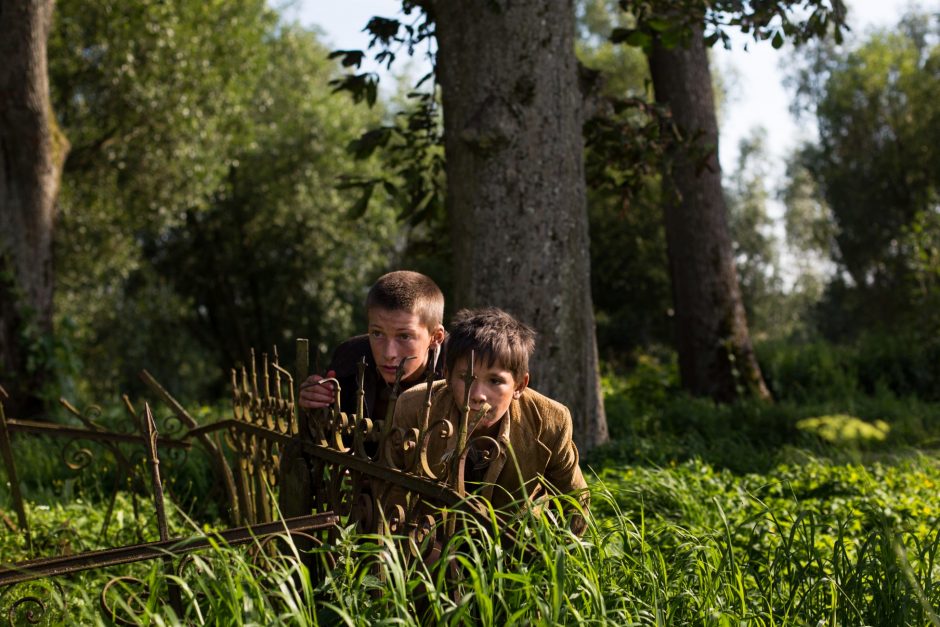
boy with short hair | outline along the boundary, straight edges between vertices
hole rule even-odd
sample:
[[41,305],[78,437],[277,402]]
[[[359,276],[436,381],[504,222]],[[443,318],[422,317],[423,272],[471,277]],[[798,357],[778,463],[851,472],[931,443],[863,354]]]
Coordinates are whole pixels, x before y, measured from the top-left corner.
[[[338,379],[341,388],[340,409],[346,412],[356,411],[358,365],[364,356],[367,362],[364,383],[366,417],[376,419],[384,418],[391,389],[399,363],[405,360],[401,389],[406,389],[425,379],[427,367],[439,370],[441,365],[428,362],[429,350],[434,349],[435,360],[445,336],[443,325],[444,297],[438,286],[428,276],[412,271],[395,271],[381,276],[369,290],[365,304],[368,321],[368,333],[348,339],[335,349],[326,376]],[[336,390],[332,384],[318,384],[324,377],[314,373],[301,386],[299,400],[301,407],[320,408],[331,405],[336,399]]]
[[[529,388],[528,360],[535,346],[535,331],[502,310],[489,308],[480,310],[461,310],[455,317],[447,340],[445,378],[432,384],[429,426],[442,419],[449,419],[456,431],[465,397],[464,379],[472,351],[474,380],[469,395],[471,423],[468,427],[468,452],[464,470],[465,480],[473,484],[493,484],[491,502],[496,509],[535,493],[542,487],[560,493],[581,491],[582,504],[587,505],[586,484],[580,469],[577,447],[572,439],[572,422],[569,409]],[[420,427],[425,411],[426,385],[418,385],[401,395],[395,408],[394,425],[407,429]],[[452,433],[449,438],[431,438],[427,461],[435,475],[441,476],[456,447],[456,435]],[[494,439],[507,455],[495,455],[482,449]],[[572,529],[583,531],[584,520],[577,516],[572,521]],[[485,405],[491,408],[480,417]]]
[[[425,379],[428,367],[434,370],[439,379],[442,369],[437,356],[445,335],[443,325],[444,296],[438,286],[426,275],[410,271],[394,271],[380,277],[370,289],[365,302],[368,321],[368,333],[345,340],[333,353],[326,378],[337,378],[341,388],[340,398],[336,399],[336,389],[332,382],[320,384],[324,377],[318,374],[311,375],[301,386],[298,401],[301,406],[310,409],[327,407],[338,400],[340,410],[348,413],[357,412],[358,365],[364,356],[366,363],[363,385],[365,415],[373,419],[384,419],[398,365],[405,362],[400,389],[406,389]],[[281,459],[279,500],[282,516],[289,517],[309,514],[313,496],[310,469],[300,447],[300,440],[296,439],[282,449]],[[433,362],[429,364],[429,353],[435,348]]]

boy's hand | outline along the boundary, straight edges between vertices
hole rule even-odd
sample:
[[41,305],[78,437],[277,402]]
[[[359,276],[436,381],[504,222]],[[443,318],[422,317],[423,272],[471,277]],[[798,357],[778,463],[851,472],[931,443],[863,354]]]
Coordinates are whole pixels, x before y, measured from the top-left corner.
[[[327,407],[335,402],[335,385],[331,382],[323,384],[318,383],[325,378],[315,373],[303,382],[300,388],[299,402],[302,408],[314,409]],[[327,372],[327,378],[335,377],[335,371],[331,370]]]

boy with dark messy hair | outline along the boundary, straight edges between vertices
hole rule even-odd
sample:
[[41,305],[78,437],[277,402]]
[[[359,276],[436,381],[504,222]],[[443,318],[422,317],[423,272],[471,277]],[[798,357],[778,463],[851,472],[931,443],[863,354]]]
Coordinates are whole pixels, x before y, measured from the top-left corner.
[[[399,364],[404,361],[401,389],[406,389],[425,379],[427,368],[436,369],[440,375],[440,364],[429,362],[429,350],[436,356],[445,337],[443,325],[444,299],[442,292],[432,279],[418,272],[396,271],[381,276],[370,289],[365,302],[368,324],[367,334],[350,338],[337,347],[332,356],[327,375],[338,380],[341,388],[340,409],[347,412],[355,411],[358,365],[364,356],[367,362],[364,383],[366,417],[384,419],[391,389]],[[314,373],[301,386],[299,400],[301,407],[312,408],[327,407],[337,400],[335,387],[331,383],[319,384],[323,377]]]
[[[457,426],[465,397],[465,378],[473,352],[473,380],[469,396],[471,423],[468,427],[468,451],[464,469],[465,482],[483,487],[484,495],[491,488],[490,502],[497,508],[536,494],[545,488],[558,493],[581,491],[582,503],[587,504],[586,484],[579,466],[578,450],[572,439],[572,422],[569,409],[529,388],[528,360],[535,347],[535,331],[502,310],[489,308],[480,310],[461,310],[455,317],[447,340],[445,380],[432,383],[429,425],[445,418]],[[411,388],[399,398],[394,415],[395,427],[416,428],[422,423],[425,410],[426,384]],[[447,460],[452,459],[457,444],[455,433],[448,438],[431,438],[428,459],[432,471],[438,476],[444,473]],[[577,532],[583,530],[583,519],[575,516],[571,525]],[[492,443],[500,444],[494,455]]]

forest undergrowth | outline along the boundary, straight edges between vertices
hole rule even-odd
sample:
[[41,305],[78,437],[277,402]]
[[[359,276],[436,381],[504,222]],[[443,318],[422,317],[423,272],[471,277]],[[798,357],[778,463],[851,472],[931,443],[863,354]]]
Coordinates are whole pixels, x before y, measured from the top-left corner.
[[[896,394],[883,385],[872,394],[854,393],[848,401],[781,398],[775,405],[741,403],[726,408],[682,396],[676,389],[674,362],[648,354],[640,356],[627,375],[609,372],[604,381],[613,442],[581,459],[593,493],[588,531],[579,538],[549,515],[528,515],[518,522],[516,543],[499,541],[499,525],[470,522],[445,550],[450,559],[428,566],[406,558],[407,544],[395,538],[358,536],[348,528],[311,577],[292,549],[274,556],[248,548],[216,547],[198,554],[180,576],[165,577],[159,561],[29,584],[46,603],[41,619],[46,622],[110,623],[96,595],[110,578],[123,573],[136,577],[110,589],[110,607],[141,624],[326,624],[330,625],[417,624],[806,625],[940,625],[940,530],[936,498],[940,466],[931,448],[938,404]],[[129,492],[119,494],[107,534],[101,534],[106,489],[42,474],[60,472],[26,447],[17,448],[30,484],[59,487],[26,491],[37,553],[52,555],[157,538],[151,505],[144,494],[135,506]],[[0,493],[4,530],[0,537],[0,561],[7,564],[27,557],[4,486]],[[12,602],[25,594],[21,585],[0,594],[3,616],[16,624],[37,607]],[[171,508],[171,536],[193,535],[205,529],[182,514],[183,501]],[[169,582],[181,591],[183,614],[178,617],[166,602]],[[180,485],[204,484],[178,476],[173,480]],[[183,474],[206,471],[191,462]]]

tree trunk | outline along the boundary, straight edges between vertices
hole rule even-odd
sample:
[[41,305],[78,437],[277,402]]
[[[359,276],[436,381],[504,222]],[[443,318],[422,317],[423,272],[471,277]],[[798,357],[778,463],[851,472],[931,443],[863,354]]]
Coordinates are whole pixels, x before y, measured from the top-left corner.
[[47,375],[47,364],[35,354],[35,343],[52,332],[53,278],[52,243],[56,212],[56,200],[68,143],[57,127],[51,108],[47,72],[46,45],[53,9],[53,0],[0,0],[0,380],[11,394],[8,415],[19,418],[37,413],[41,407],[37,394]]
[[599,380],[594,314],[590,289],[589,244],[584,176],[581,104],[574,46],[574,6],[570,0],[541,0],[462,2],[443,0],[433,4],[438,45],[437,70],[443,94],[447,184],[447,206],[453,230],[455,307],[498,306],[514,314],[539,332],[536,352],[530,365],[532,386],[568,406],[573,416],[575,441],[583,451],[606,441],[608,436]]
[[745,394],[755,394],[762,398],[770,398],[753,351],[735,268],[718,156],[718,134],[709,64],[702,32],[693,33],[686,47],[666,48],[656,41],[648,58],[657,102],[669,106],[675,123],[686,140],[671,153],[664,178],[665,204],[665,225],[676,320],[680,373],[683,387],[695,394],[726,402]]

